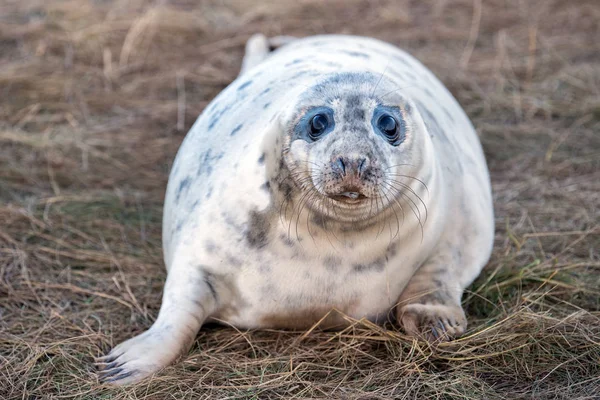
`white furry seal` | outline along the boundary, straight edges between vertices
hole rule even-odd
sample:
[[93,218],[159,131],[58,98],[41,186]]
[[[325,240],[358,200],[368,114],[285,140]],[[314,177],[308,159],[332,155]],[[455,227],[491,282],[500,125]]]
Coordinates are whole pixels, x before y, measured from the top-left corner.
[[494,230],[493,211],[488,171],[478,137],[463,110],[441,82],[417,60],[393,46],[377,40],[348,36],[321,36],[292,40],[270,54],[268,40],[260,34],[248,41],[241,76],[228,86],[198,118],[179,150],[169,179],[164,210],[163,232],[164,256],[168,273],[160,312],[151,329],[115,347],[107,356],[97,359],[102,380],[121,384],[137,381],[168,365],[189,348],[204,321],[216,320],[241,328],[308,328],[322,319],[322,326],[333,328],[347,323],[345,317],[382,321],[393,310],[405,332],[441,341],[464,333],[467,324],[461,304],[462,291],[475,279],[490,256]]

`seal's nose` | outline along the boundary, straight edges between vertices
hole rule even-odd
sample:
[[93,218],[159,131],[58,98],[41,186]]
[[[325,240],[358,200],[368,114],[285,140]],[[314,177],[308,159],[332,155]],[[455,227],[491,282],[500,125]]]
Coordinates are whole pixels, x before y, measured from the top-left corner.
[[359,178],[363,175],[368,166],[368,159],[363,156],[357,156],[352,155],[348,156],[339,156],[333,159],[331,167],[333,171],[343,177],[348,175],[355,176]]

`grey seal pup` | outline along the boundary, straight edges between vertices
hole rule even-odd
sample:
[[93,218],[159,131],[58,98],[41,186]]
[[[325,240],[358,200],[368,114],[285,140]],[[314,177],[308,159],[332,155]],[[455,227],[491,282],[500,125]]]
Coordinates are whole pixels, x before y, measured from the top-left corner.
[[164,207],[163,232],[164,259],[168,273],[159,315],[149,330],[116,346],[108,355],[97,359],[101,380],[118,384],[135,382],[172,363],[190,347],[204,322],[217,321],[239,328],[274,328],[307,329],[315,324],[334,329],[363,318],[380,323],[392,315],[407,334],[434,340],[448,340],[464,333],[468,323],[461,305],[461,295],[488,261],[493,244],[494,222],[489,173],[478,136],[464,111],[440,81],[416,59],[392,45],[370,38],[330,34],[300,39],[254,35],[248,42],[240,76],[217,96],[196,121],[179,149],[169,179]]

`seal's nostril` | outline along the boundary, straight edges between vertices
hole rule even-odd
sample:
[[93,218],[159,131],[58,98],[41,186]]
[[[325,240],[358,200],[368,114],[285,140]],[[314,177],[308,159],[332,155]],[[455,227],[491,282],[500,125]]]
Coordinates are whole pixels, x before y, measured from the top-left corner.
[[336,161],[337,166],[338,166],[342,173],[343,174],[345,174],[346,173],[345,164],[342,157],[339,157]]
[[357,169],[359,177],[364,171],[366,167],[366,158],[362,158],[358,160],[358,167]]

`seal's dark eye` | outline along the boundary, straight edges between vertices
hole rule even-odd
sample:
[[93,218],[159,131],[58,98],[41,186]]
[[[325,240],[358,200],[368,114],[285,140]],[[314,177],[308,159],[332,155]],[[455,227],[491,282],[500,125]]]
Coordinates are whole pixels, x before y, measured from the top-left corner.
[[310,120],[310,134],[311,138],[315,140],[324,133],[327,128],[328,128],[329,124],[328,120],[326,116],[322,114],[317,114]]
[[392,146],[397,147],[405,140],[406,125],[401,111],[399,107],[394,107],[379,105],[375,107],[371,121],[371,125],[375,134],[376,134],[386,141]]
[[293,135],[294,139],[302,139],[309,143],[313,143],[321,139],[334,130],[335,124],[334,111],[330,107],[324,106],[318,106],[307,110],[303,116],[298,121],[295,126]]
[[398,135],[397,122],[392,116],[388,115],[384,115],[379,118],[377,125],[378,129],[391,141],[395,141]]

